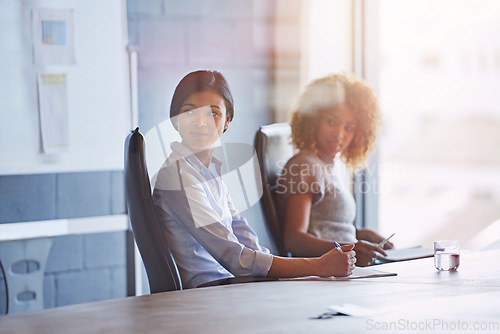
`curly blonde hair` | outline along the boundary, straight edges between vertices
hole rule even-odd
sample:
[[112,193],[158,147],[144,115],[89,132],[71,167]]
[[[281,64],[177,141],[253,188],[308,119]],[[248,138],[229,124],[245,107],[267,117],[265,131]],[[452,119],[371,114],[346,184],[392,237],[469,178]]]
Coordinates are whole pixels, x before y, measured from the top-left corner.
[[301,149],[308,148],[317,153],[316,144],[316,134],[323,115],[341,105],[347,106],[352,112],[357,122],[354,138],[349,145],[342,153],[342,158],[346,164],[352,167],[365,167],[368,156],[375,146],[377,134],[381,123],[381,116],[379,104],[372,87],[364,80],[350,73],[341,74],[332,74],[315,80],[308,84],[292,108],[290,124],[292,132],[291,136],[292,142],[296,148]]

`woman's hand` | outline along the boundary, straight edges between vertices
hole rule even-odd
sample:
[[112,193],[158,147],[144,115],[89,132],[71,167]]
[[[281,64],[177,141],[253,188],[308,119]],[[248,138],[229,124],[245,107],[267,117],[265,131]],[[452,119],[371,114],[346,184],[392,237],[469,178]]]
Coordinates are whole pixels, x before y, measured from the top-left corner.
[[[356,231],[356,236],[358,240],[365,240],[372,243],[378,244],[384,240],[386,239],[374,231],[369,229],[360,229]],[[394,245],[389,241],[388,241],[384,244],[383,248],[386,249],[390,249],[394,248]]]
[[326,277],[332,276],[341,277],[345,277],[351,275],[356,263],[356,254],[353,250],[354,246],[353,244],[349,245],[345,245],[341,247],[343,252],[341,253],[335,248],[322,255],[318,260],[319,262],[319,276]]
[[368,266],[373,264],[378,255],[377,253],[386,256],[386,254],[382,248],[377,246],[377,244],[371,243],[367,241],[361,240],[355,244],[354,249],[356,253],[357,263],[358,266]]

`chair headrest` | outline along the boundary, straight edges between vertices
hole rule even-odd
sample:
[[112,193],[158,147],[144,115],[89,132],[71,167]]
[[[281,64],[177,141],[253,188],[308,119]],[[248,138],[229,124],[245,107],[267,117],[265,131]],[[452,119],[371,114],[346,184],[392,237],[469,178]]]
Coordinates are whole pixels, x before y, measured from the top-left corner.
[[262,166],[263,172],[268,184],[274,185],[282,170],[287,161],[292,157],[294,152],[292,144],[290,142],[290,137],[291,131],[290,126],[286,123],[276,123],[266,126],[262,126],[257,133],[256,142],[257,149]]

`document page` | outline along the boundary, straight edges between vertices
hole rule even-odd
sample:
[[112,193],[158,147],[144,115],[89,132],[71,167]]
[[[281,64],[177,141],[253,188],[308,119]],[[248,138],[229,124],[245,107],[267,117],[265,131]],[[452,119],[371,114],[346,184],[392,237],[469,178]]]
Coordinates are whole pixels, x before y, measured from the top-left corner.
[[396,276],[398,273],[387,272],[375,269],[371,267],[355,267],[354,271],[350,276],[344,277],[328,277],[310,276],[295,278],[285,278],[279,280],[317,280],[326,281],[347,280],[365,278],[370,278],[392,276]]

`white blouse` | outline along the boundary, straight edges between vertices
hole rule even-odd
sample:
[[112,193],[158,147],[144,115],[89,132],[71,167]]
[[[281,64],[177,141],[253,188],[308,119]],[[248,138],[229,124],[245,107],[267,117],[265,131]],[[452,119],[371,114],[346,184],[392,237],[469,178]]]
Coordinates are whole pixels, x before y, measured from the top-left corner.
[[236,210],[221,176],[221,162],[213,157],[208,169],[187,147],[175,141],[171,144],[172,152],[159,171],[153,194],[154,203],[162,224],[163,235],[166,239],[176,262],[185,288],[193,288],[210,281],[235,276],[246,276],[265,277],[270,269],[273,257],[268,249],[259,245],[257,236],[244,218]]

